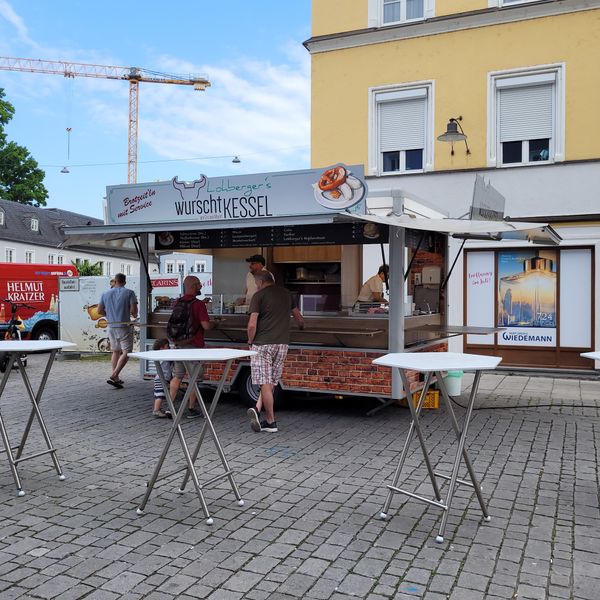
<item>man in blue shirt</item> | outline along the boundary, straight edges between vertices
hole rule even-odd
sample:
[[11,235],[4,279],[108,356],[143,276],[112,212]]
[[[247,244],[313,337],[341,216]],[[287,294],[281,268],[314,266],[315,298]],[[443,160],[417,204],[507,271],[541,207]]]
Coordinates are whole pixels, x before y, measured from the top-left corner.
[[136,318],[138,314],[138,303],[134,292],[125,287],[126,279],[125,274],[119,273],[114,277],[115,283],[114,287],[103,293],[98,306],[99,315],[105,315],[108,322],[108,332],[112,353],[112,374],[107,380],[108,384],[118,388],[123,388],[123,381],[118,377],[128,360],[128,353],[132,351],[133,345],[133,330],[130,323],[131,317]]

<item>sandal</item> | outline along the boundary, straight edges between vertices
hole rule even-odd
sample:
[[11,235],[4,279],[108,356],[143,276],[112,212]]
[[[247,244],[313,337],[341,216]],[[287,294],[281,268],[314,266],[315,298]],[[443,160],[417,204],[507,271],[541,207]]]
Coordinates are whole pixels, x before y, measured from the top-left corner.
[[118,389],[122,389],[123,387],[122,383],[119,382],[119,381],[109,378],[106,382],[110,385]]

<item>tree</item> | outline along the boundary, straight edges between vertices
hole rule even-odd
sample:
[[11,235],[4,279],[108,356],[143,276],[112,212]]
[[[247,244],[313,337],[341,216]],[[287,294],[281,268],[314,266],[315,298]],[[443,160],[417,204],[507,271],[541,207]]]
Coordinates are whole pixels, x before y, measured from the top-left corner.
[[0,87],[0,198],[34,206],[46,206],[46,200],[48,196],[48,192],[43,183],[45,175],[44,171],[38,167],[37,161],[32,157],[27,149],[14,142],[8,142],[4,128],[14,115],[15,109],[9,102],[3,99],[5,95],[4,90]]
[[79,276],[102,276],[102,266],[100,262],[90,263],[88,259],[78,262],[72,261],[72,263],[77,269]]

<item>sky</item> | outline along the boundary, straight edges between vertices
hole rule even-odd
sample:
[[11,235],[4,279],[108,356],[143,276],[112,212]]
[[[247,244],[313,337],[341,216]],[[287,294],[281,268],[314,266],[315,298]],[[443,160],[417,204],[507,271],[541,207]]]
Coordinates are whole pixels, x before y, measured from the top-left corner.
[[[182,85],[141,83],[139,87],[138,148],[137,182],[163,181],[177,175],[180,180],[193,180],[204,174],[209,177],[310,168],[310,59],[301,43],[310,37],[311,1],[235,0],[220,2],[205,0],[147,0],[140,2],[106,0],[92,3],[87,0],[0,0],[0,56],[145,68],[163,73],[186,75],[199,73],[207,76],[212,85],[204,93]],[[46,173],[44,184],[50,193],[46,205],[102,218],[102,199],[106,194],[106,186],[127,183],[129,84],[125,81],[16,72],[0,70],[0,85],[16,112],[6,129],[8,139],[26,147]],[[239,156],[241,163],[232,163],[233,156]],[[60,172],[66,165],[69,174]]]

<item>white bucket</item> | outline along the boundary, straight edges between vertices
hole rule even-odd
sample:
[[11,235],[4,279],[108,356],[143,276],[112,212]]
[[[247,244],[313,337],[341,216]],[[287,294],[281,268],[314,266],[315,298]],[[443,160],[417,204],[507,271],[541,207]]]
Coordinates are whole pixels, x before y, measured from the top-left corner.
[[444,381],[448,395],[453,396],[461,396],[461,391],[463,372],[461,371],[448,371],[446,377],[444,377]]

